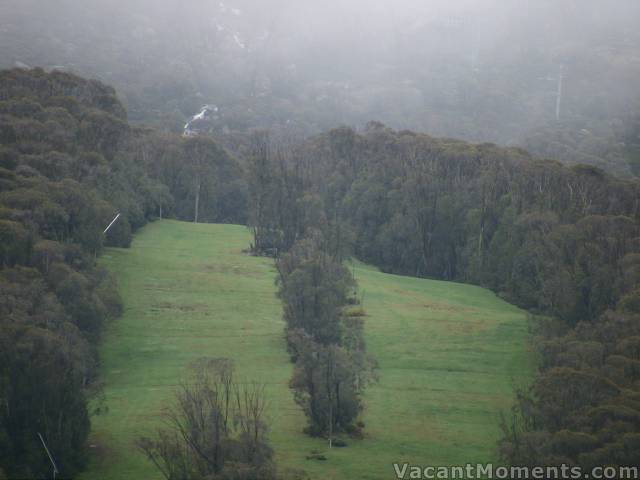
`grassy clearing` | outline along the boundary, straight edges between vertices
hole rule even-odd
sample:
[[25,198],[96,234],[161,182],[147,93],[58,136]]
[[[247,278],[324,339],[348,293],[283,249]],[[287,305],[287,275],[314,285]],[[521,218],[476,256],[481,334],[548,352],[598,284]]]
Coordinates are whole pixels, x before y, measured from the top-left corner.
[[[282,336],[283,327],[274,283],[275,271],[270,260],[248,256],[241,251],[249,244],[249,233],[244,227],[224,225],[197,225],[172,221],[151,223],[136,235],[131,249],[108,249],[101,262],[117,274],[125,303],[125,315],[108,327],[101,350],[106,412],[93,419],[92,460],[84,479],[153,479],[161,477],[132,445],[135,438],[156,428],[160,411],[170,401],[174,390],[190,361],[203,355],[234,358],[239,377],[267,382],[271,406],[272,440],[280,469],[302,469],[316,479],[393,478],[392,462],[401,461],[437,465],[494,460],[498,412],[510,405],[514,383],[526,381],[530,371],[524,313],[483,289],[473,286],[389,275],[355,262],[352,266],[365,302],[367,344],[380,363],[380,381],[366,392],[366,439],[327,451],[324,441],[303,436],[304,417],[295,405],[287,385],[291,370]],[[312,450],[326,455],[327,461],[305,460]]]

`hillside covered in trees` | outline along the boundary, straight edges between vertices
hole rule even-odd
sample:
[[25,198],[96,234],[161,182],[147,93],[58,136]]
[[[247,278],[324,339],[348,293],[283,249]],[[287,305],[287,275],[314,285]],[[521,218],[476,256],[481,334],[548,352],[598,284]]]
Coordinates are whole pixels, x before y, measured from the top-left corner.
[[[332,437],[334,429],[358,435],[362,393],[376,362],[366,354],[359,315],[345,315],[348,305],[358,307],[350,274],[341,262],[351,256],[391,273],[472,283],[485,286],[532,313],[536,348],[540,354],[539,372],[531,388],[517,393],[517,407],[503,419],[504,437],[500,447],[505,462],[516,464],[636,465],[640,464],[640,182],[614,176],[592,165],[564,166],[555,160],[541,160],[520,149],[477,144],[389,128],[374,121],[361,132],[344,126],[297,143],[262,132],[227,132],[218,143],[206,135],[188,137],[131,126],[113,88],[66,73],[15,69],[0,73],[0,378],[0,467],[9,478],[46,476],[51,468],[38,443],[38,432],[58,446],[57,459],[66,475],[75,475],[85,465],[90,418],[89,399],[99,396],[96,347],[106,322],[118,316],[123,308],[110,274],[96,266],[96,258],[105,246],[127,247],[135,230],[159,216],[205,222],[247,223],[253,232],[252,253],[276,256],[290,354],[296,365],[291,383],[298,404],[308,414],[308,433]],[[106,234],[102,232],[118,212],[123,215]]]
[[487,287],[532,313],[540,364],[538,376],[529,390],[518,392],[518,405],[504,420],[503,460],[515,465],[578,465],[588,468],[602,464],[633,466],[639,464],[640,412],[638,383],[640,316],[640,181],[619,180],[594,167],[581,165],[569,168],[551,160],[536,160],[520,149],[502,149],[490,144],[475,145],[404,131],[398,132],[373,122],[363,134],[347,128],[332,130],[283,155],[278,148],[268,149],[265,137],[259,137],[249,170],[250,218],[258,248],[287,250],[310,231],[320,231],[326,249],[339,257],[351,254],[388,272],[473,283]]
[[640,70],[637,55],[640,42],[637,25],[639,6],[635,0],[530,0],[514,1],[492,0],[393,0],[333,0],[321,2],[232,0],[223,1],[193,0],[187,5],[175,0],[93,0],[82,3],[72,0],[23,0],[0,4],[0,67],[41,66],[99,79],[117,88],[133,123],[158,126],[161,130],[181,133],[184,125],[206,105],[216,106],[217,112],[199,127],[212,133],[243,132],[257,127],[284,130],[305,137],[345,124],[357,128],[374,119],[396,129],[408,129],[472,141],[524,147],[539,158],[553,158],[569,164],[588,163],[619,175],[638,174],[638,119],[640,103],[636,85]]
[[[123,307],[109,272],[96,266],[95,259],[106,245],[129,246],[132,232],[162,213],[193,220],[195,199],[201,198],[201,218],[210,221],[243,218],[242,207],[224,207],[224,189],[216,189],[216,197],[212,196],[212,185],[223,177],[227,185],[242,183],[239,166],[222,150],[206,138],[184,141],[179,137],[164,138],[164,157],[146,158],[145,149],[151,142],[146,133],[129,127],[125,111],[111,87],[64,73],[47,74],[39,69],[0,71],[0,362],[0,468],[11,477],[43,477],[51,471],[48,459],[43,456],[37,433],[56,445],[57,460],[64,475],[71,476],[85,465],[90,424],[89,397],[99,394],[96,347],[105,322],[118,316]],[[103,231],[118,212],[123,215],[104,236]],[[161,179],[152,164],[160,159],[164,168]],[[242,194],[232,194],[233,202],[241,202]],[[160,182],[171,176],[171,182]]]

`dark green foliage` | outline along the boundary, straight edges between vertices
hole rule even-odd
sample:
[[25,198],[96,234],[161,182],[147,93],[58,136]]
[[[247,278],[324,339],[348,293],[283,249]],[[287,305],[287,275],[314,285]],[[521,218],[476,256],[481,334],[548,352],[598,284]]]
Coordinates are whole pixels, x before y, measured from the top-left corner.
[[[277,256],[279,251],[289,251],[297,241],[309,236],[315,236],[317,241],[321,242],[321,248],[338,260],[347,258],[353,246],[355,235],[349,223],[344,220],[344,207],[340,205],[340,196],[344,194],[342,175],[340,171],[324,172],[326,179],[336,180],[336,186],[330,183],[326,184],[318,178],[311,178],[310,174],[319,173],[312,169],[309,163],[310,155],[303,150],[271,139],[267,132],[257,132],[248,138],[249,151],[246,155],[249,191],[248,212],[248,224],[253,231],[254,241],[251,247],[254,254],[267,254]],[[312,188],[314,184],[320,186],[329,185],[330,191],[319,192]]]
[[7,405],[0,416],[0,436],[8,453],[0,458],[4,469],[13,476],[40,477],[49,472],[49,466],[36,433],[40,432],[45,436],[65,474],[72,474],[82,467],[85,457],[85,442],[89,427],[86,387],[95,375],[96,361],[94,350],[89,341],[97,337],[105,318],[119,313],[121,305],[110,278],[105,272],[77,271],[59,261],[66,259],[73,265],[81,265],[74,253],[53,242],[39,242],[37,251],[40,258],[38,270],[21,267],[2,270],[0,277],[0,314],[2,321],[0,332],[0,396]]
[[324,345],[342,343],[344,308],[355,287],[355,283],[349,271],[320,249],[316,238],[309,238],[297,242],[289,253],[280,258],[277,263],[279,275],[279,296],[283,304],[285,322],[289,331],[301,329],[315,341]]
[[[251,247],[255,253],[262,254],[270,252],[275,253],[284,246],[283,233],[278,221],[282,217],[277,210],[282,190],[275,165],[271,155],[268,137],[265,131],[254,135],[248,164],[249,196],[250,213],[247,224],[252,228],[254,241]],[[284,207],[292,207],[291,203]],[[293,223],[292,217],[288,223]]]
[[591,323],[581,323],[565,335],[542,338],[540,345],[542,356],[541,372],[528,392],[519,396],[510,418],[503,425],[504,436],[500,446],[502,457],[511,464],[559,464],[564,462],[589,468],[600,465],[638,466],[638,450],[634,447],[640,428],[640,393],[637,388],[640,377],[640,337],[637,316],[612,312],[603,315]]
[[157,210],[151,193],[162,188],[150,179],[125,151],[133,139],[126,115],[112,88],[95,81],[88,81],[72,75],[58,72],[47,74],[38,69],[30,70],[12,70],[0,72],[0,123],[6,126],[2,149],[3,166],[16,172],[11,176],[4,175],[1,203],[18,211],[35,234],[58,241],[74,241],[97,253],[103,245],[102,231],[119,210],[124,216],[109,234],[107,241],[114,245],[125,246],[130,242],[131,228],[140,228]]
[[[95,347],[106,320],[121,314],[122,304],[112,280],[107,273],[95,267],[95,257],[106,243],[125,247],[130,242],[132,221],[139,228],[150,218],[150,212],[136,208],[148,193],[137,188],[136,183],[154,184],[140,169],[134,177],[131,162],[122,151],[130,136],[125,114],[112,89],[99,83],[60,73],[46,74],[40,70],[26,71],[0,71],[0,162],[0,348],[0,397],[3,407],[0,413],[0,467],[10,477],[44,477],[50,475],[50,464],[36,433],[42,434],[57,462],[62,475],[69,477],[81,470],[87,458],[86,441],[89,431],[88,393],[96,372],[97,361]],[[102,231],[119,210],[123,217],[105,237]]]
[[[11,477],[43,477],[49,474],[48,461],[36,433],[44,435],[65,478],[81,470],[86,458],[86,440],[89,430],[88,402],[96,372],[97,358],[95,347],[106,321],[121,314],[122,304],[112,278],[95,265],[95,259],[105,245],[128,247],[134,231],[156,216],[171,215],[193,220],[194,185],[200,189],[200,219],[206,221],[245,221],[245,192],[241,168],[214,142],[203,137],[185,140],[131,129],[113,89],[95,81],[89,81],[70,74],[37,70],[0,71],[0,330],[0,403],[7,406],[0,414],[0,468]],[[106,235],[102,232],[118,212],[122,215]]]
[[17,263],[24,263],[29,249],[29,234],[22,224],[9,220],[0,220],[0,256],[3,266],[11,266]]
[[[355,255],[389,272],[478,283],[490,287],[521,306],[558,316],[571,324],[596,317],[615,304],[628,287],[617,280],[623,259],[640,248],[636,240],[640,232],[637,205],[640,188],[637,182],[618,180],[593,167],[579,166],[567,169],[554,162],[533,160],[520,150],[501,149],[489,144],[474,145],[407,132],[396,132],[374,124],[362,135],[340,129],[311,140],[282,167],[304,180],[290,205],[311,197],[316,198],[320,213],[309,219],[301,231],[314,227],[326,232],[345,224],[344,231],[354,236]],[[277,226],[278,231],[285,231],[287,224],[298,222],[290,213]],[[284,189],[276,184],[270,188],[276,191]]]
[[345,432],[353,435],[359,432],[356,421],[363,407],[361,396],[375,368],[375,361],[367,354],[363,334],[364,323],[361,317],[350,316],[346,306],[357,302],[354,297],[355,282],[349,270],[322,248],[326,243],[318,231],[310,232],[310,236],[295,243],[290,251],[276,260],[279,276],[279,296],[282,301],[289,349],[295,364],[293,377],[290,382],[296,401],[302,408],[308,419],[307,434],[328,437],[330,447],[335,433]]
[[[19,268],[3,270],[0,276],[0,314],[2,321],[0,332],[0,397],[6,406],[0,415],[0,438],[3,444],[0,462],[8,475],[22,477],[42,477],[49,472],[48,459],[44,456],[37,432],[45,437],[66,474],[74,474],[83,464],[86,452],[84,443],[89,430],[89,421],[86,403],[85,387],[95,370],[95,357],[86,338],[75,324],[76,320],[57,295],[52,292],[38,270]],[[89,285],[83,284],[76,293],[80,295],[90,295]]]
[[301,406],[309,421],[306,431],[312,436],[326,435],[332,442],[334,433],[346,432],[351,433],[357,429],[355,422],[363,408],[361,395],[365,385],[362,381],[362,366],[353,357],[358,351],[350,351],[335,344],[324,345],[315,341],[302,330],[290,332],[288,339],[296,353],[296,360],[294,373],[289,385],[294,391],[295,400]]
[[77,358],[79,351],[74,351],[63,338],[46,328],[31,326],[5,326],[0,337],[0,375],[2,387],[1,393],[4,407],[0,416],[0,442],[4,444],[0,454],[0,462],[7,467],[9,474],[18,477],[43,477],[51,470],[48,458],[43,453],[37,433],[42,434],[67,475],[77,472],[85,462],[85,440],[89,431],[89,420],[83,392],[83,378],[80,366],[82,359]]
[[197,221],[202,222],[235,223],[245,223],[247,190],[242,169],[235,159],[214,141],[206,137],[196,137],[186,138],[173,135],[165,135],[149,132],[138,132],[131,150],[136,165],[142,165],[155,181],[161,182],[162,188],[151,187],[147,188],[153,196],[153,213],[158,216],[162,207],[162,216],[171,216],[187,221],[195,221],[197,204]]
[[[503,149],[490,144],[474,145],[407,132],[397,132],[372,123],[363,134],[342,128],[312,139],[279,162],[258,162],[253,181],[268,200],[285,196],[282,171],[299,180],[287,205],[296,205],[312,197],[318,212],[301,222],[293,209],[278,217],[273,207],[259,211],[260,202],[249,203],[254,232],[260,231],[260,225],[283,236],[289,230],[307,234],[317,228],[322,250],[337,258],[337,248],[328,248],[330,233],[340,230],[351,234],[354,255],[389,272],[476,283],[488,287],[517,305],[554,318],[539,324],[540,374],[530,389],[520,395],[515,411],[503,421],[504,439],[500,446],[504,460],[513,464],[637,464],[637,453],[631,450],[640,428],[638,324],[640,275],[640,183],[613,178],[594,166],[582,165],[566,168],[553,161],[535,160],[519,149]],[[313,273],[320,270],[328,279],[332,270],[313,263],[305,240],[292,247],[283,241],[277,246],[291,250],[279,260],[280,270],[289,276],[280,282],[287,324],[309,330],[293,331],[290,345],[299,363],[292,383],[299,402],[311,418],[310,431],[322,434],[328,402],[326,388],[314,378],[326,378],[326,345],[344,347],[347,355],[354,349],[346,346],[344,315],[314,313],[316,307],[327,313],[324,302],[313,302],[315,288],[330,305],[335,295],[321,289],[323,277]],[[320,318],[321,330],[313,323]]]

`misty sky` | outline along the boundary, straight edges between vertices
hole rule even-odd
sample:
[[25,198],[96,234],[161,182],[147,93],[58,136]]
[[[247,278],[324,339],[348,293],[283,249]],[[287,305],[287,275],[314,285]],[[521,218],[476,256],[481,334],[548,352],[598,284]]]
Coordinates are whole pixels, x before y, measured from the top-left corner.
[[514,143],[531,130],[554,122],[556,95],[561,67],[564,73],[563,118],[581,131],[604,118],[608,126],[638,106],[637,78],[640,73],[640,1],[634,0],[197,0],[0,0],[0,67],[27,66],[59,67],[115,85],[134,121],[148,121],[160,109],[177,129],[205,103],[237,105],[251,101],[250,109],[262,108],[261,122],[286,122],[298,116],[323,129],[339,123],[359,124],[378,119],[393,126],[470,139]]

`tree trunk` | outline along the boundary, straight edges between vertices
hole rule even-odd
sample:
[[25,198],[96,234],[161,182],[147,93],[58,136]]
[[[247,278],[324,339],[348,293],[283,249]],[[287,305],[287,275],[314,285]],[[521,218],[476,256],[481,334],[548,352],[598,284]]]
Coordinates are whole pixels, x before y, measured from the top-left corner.
[[199,177],[197,177],[196,182],[195,204],[194,221],[194,223],[198,223],[199,204],[200,190],[200,186],[201,186]]

